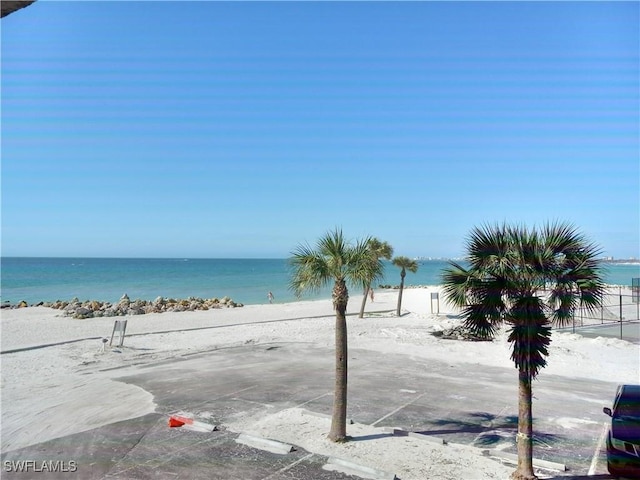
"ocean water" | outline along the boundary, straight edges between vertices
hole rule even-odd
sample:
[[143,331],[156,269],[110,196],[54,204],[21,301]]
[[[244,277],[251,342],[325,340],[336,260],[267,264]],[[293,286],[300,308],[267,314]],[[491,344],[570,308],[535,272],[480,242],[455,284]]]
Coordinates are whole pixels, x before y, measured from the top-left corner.
[[[26,258],[2,257],[1,262],[1,280],[0,297],[2,302],[18,303],[23,300],[31,304],[43,301],[69,300],[75,297],[81,300],[95,300],[115,302],[125,293],[132,299],[152,300],[159,296],[167,298],[180,298],[195,297],[208,298],[228,296],[237,302],[245,304],[257,304],[268,303],[267,294],[271,290],[277,303],[298,300],[289,289],[290,269],[286,259],[157,259],[73,258]],[[440,283],[440,275],[447,262],[442,260],[420,261],[417,273],[407,273],[405,285],[436,285]],[[615,285],[631,285],[632,277],[640,277],[640,264],[606,264],[605,282]],[[385,262],[385,276],[378,284],[398,285],[400,281],[399,269],[389,262]],[[305,294],[301,300],[331,298],[331,286],[315,294]]]

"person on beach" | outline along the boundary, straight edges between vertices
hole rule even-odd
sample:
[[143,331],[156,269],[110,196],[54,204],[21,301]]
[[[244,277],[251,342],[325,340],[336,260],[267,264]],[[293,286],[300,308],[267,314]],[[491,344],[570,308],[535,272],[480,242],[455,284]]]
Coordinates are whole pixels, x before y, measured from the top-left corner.
[[274,296],[273,295],[271,291],[269,291],[268,294],[268,299],[270,304],[273,303]]
[[374,290],[371,286],[369,292],[370,295],[370,299],[372,303],[374,300]]

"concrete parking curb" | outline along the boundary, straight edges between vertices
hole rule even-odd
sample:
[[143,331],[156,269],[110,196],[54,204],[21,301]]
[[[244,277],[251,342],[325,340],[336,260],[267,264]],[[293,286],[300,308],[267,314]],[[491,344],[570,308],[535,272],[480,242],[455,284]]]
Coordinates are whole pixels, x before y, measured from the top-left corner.
[[[539,468],[547,470],[558,471],[566,471],[567,469],[565,464],[554,462],[533,458],[533,467]],[[505,460],[516,465],[518,461],[518,455],[498,450],[484,450],[483,452],[486,456],[490,456]]]
[[398,480],[395,474],[365,466],[346,460],[335,457],[329,457],[326,464],[323,468],[329,470],[337,470],[343,473],[350,474],[373,480]]
[[[438,444],[447,445],[448,443],[444,438],[408,431],[398,428],[390,427],[386,427],[385,431],[391,433],[395,436],[406,436],[416,438]],[[516,454],[505,452],[498,450],[484,450],[478,449],[478,453],[485,456],[494,457],[506,461],[510,463],[517,464],[518,458]],[[556,471],[566,471],[567,469],[565,464],[539,459],[533,458],[533,466],[540,469]]]
[[238,437],[235,441],[248,446],[278,454],[287,454],[293,451],[295,449],[292,445],[264,438],[242,433]]
[[407,431],[399,428],[389,427],[385,427],[384,430],[391,433],[395,436],[406,436],[416,438],[423,440],[442,445],[447,445],[448,443],[445,439],[436,436],[423,434],[415,432]]

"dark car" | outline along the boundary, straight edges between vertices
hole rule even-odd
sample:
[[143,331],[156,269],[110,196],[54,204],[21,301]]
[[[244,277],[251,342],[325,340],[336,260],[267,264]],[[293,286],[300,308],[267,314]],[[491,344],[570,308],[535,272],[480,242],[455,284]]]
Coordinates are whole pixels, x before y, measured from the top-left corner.
[[614,476],[622,476],[634,478],[640,478],[640,385],[620,385],[617,389],[612,409],[607,407],[602,410],[611,417],[611,426],[607,440],[607,464],[610,474]]

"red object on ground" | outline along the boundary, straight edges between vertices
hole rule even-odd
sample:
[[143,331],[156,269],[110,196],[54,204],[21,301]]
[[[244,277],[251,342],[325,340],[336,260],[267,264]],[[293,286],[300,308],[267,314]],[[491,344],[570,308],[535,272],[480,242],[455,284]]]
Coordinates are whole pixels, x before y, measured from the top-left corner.
[[183,421],[178,417],[171,416],[169,419],[168,423],[169,427],[179,427],[183,426],[186,422]]
[[180,415],[171,415],[168,422],[169,427],[184,427],[185,430],[189,430],[201,432],[212,432],[217,429],[215,425],[209,424],[204,422],[200,422],[195,420],[191,417]]
[[180,422],[182,422],[182,424],[192,424],[194,423],[194,419],[193,418],[180,415],[173,415],[170,417]]

